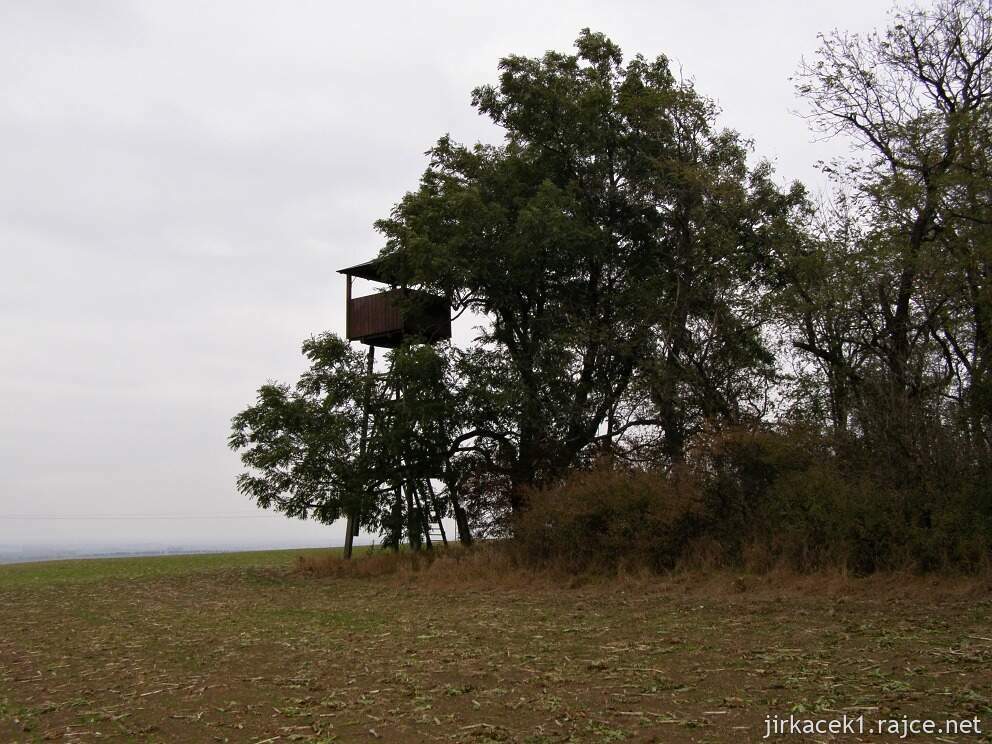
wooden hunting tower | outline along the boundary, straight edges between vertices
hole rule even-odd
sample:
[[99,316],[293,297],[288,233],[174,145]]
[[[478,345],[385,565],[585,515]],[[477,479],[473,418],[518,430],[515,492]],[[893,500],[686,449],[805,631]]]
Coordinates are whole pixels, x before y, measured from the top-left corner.
[[388,280],[383,277],[380,260],[373,260],[338,271],[347,277],[346,336],[349,341],[358,341],[372,347],[383,347],[394,348],[407,339],[413,338],[432,344],[451,337],[450,302],[448,298],[420,290],[394,286],[387,290],[360,297],[352,297],[352,286],[354,277],[388,285]]
[[[364,459],[369,433],[371,400],[376,375],[374,369],[376,347],[395,348],[405,341],[433,344],[451,337],[451,298],[420,290],[393,285],[384,275],[381,261],[373,260],[338,271],[346,276],[346,336],[349,341],[358,341],[368,346],[367,367],[367,379],[360,444],[360,458]],[[408,511],[421,515],[425,539],[430,547],[430,529],[417,492],[409,481],[406,485]],[[359,297],[352,297],[353,281],[355,277],[373,282],[392,285],[390,289]],[[354,536],[359,533],[360,513],[348,513],[343,557],[351,558]],[[441,538],[447,543],[440,517],[428,479],[424,487],[431,498],[426,504],[433,506]],[[401,486],[396,486],[397,502],[402,509]],[[396,390],[395,395],[402,396],[402,391]],[[413,512],[415,501],[418,512]]]

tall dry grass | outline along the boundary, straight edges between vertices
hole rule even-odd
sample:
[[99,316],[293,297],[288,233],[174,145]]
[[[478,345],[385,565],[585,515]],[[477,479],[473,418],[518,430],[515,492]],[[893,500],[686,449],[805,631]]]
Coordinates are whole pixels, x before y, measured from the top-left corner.
[[720,565],[694,559],[682,562],[674,568],[659,572],[635,565],[618,563],[613,569],[577,572],[566,564],[545,563],[538,567],[523,560],[511,541],[493,541],[466,548],[457,546],[418,553],[383,551],[369,553],[347,561],[336,555],[298,557],[296,572],[315,581],[358,581],[392,587],[407,586],[438,593],[490,591],[511,592],[583,592],[598,596],[632,592],[715,598],[743,595],[757,599],[779,600],[798,595],[813,595],[826,598],[863,597],[879,600],[914,600],[926,603],[965,598],[980,599],[992,597],[992,571],[969,575],[927,574],[911,571],[880,571],[863,577],[838,567],[803,573],[781,563],[758,570]]

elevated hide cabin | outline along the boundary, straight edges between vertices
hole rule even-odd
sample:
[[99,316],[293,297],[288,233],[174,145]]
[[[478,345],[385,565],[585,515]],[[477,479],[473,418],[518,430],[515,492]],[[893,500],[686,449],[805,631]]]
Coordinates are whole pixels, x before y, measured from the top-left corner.
[[412,339],[431,344],[451,337],[450,303],[448,298],[417,289],[393,286],[389,289],[360,297],[353,297],[353,279],[358,278],[378,283],[390,284],[383,276],[380,260],[373,260],[338,271],[346,276],[346,336],[349,341],[358,341],[372,347],[396,348],[405,340]]
[[[451,298],[422,290],[394,285],[385,277],[380,260],[373,260],[338,271],[346,276],[346,337],[349,342],[357,341],[368,346],[367,365],[367,380],[360,445],[360,457],[364,458],[368,440],[373,407],[380,411],[388,406],[373,404],[373,392],[376,387],[376,378],[384,377],[375,373],[375,347],[395,348],[405,342],[433,344],[451,337]],[[438,538],[447,543],[441,515],[429,477],[421,476],[396,485],[396,499],[401,509],[404,489],[407,512],[416,515],[428,547],[431,543],[431,521],[436,522]],[[354,537],[359,533],[361,512],[347,514],[344,558],[351,558]],[[389,285],[389,289],[358,297],[353,296],[354,278]],[[393,389],[387,393],[395,400],[403,396],[403,390]]]

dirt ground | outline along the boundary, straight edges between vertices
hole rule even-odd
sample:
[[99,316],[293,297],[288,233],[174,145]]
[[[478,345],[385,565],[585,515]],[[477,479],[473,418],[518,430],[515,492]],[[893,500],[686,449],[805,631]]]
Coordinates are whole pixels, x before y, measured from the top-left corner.
[[[825,719],[864,715],[868,726],[878,719],[979,719],[980,735],[920,735],[911,741],[992,742],[992,593],[985,587],[923,579],[817,580],[685,575],[666,579],[532,584],[464,582],[456,586],[401,577],[339,578],[294,574],[289,554],[276,559],[177,563],[168,570],[113,570],[61,564],[66,568],[0,567],[0,741],[301,742],[372,741],[397,742],[579,741],[732,742],[762,741],[768,716]],[[900,741],[898,734],[773,735],[768,741]]]

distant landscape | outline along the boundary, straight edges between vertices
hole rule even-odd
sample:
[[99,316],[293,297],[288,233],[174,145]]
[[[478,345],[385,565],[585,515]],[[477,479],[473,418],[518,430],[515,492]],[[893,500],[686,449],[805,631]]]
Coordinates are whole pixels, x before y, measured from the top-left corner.
[[[120,557],[157,556],[191,554],[217,553],[259,550],[285,549],[286,545],[218,544],[189,545],[109,543],[105,544],[69,545],[60,543],[51,545],[37,544],[22,546],[0,545],[0,564],[68,559]],[[306,545],[301,547],[319,548],[328,546]]]

